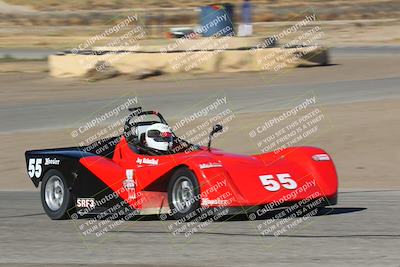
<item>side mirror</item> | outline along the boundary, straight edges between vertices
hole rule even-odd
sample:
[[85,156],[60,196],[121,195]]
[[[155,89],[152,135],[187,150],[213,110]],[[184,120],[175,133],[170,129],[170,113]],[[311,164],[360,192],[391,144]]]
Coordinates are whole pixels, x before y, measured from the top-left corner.
[[209,135],[208,150],[209,152],[211,147],[212,136],[216,133],[221,132],[223,130],[223,126],[219,124],[215,124],[217,125],[214,125],[212,130]]
[[212,130],[210,134],[211,136],[218,132],[222,131],[223,130],[223,126],[219,124],[215,124],[217,125],[214,125]]

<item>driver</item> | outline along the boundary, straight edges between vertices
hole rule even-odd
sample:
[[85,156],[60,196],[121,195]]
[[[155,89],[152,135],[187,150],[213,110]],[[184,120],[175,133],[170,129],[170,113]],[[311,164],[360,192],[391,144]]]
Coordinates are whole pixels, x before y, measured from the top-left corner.
[[146,144],[148,148],[155,151],[156,153],[163,154],[167,153],[172,146],[173,142],[173,135],[171,129],[168,125],[161,123],[155,123],[147,128],[146,130],[145,137]]

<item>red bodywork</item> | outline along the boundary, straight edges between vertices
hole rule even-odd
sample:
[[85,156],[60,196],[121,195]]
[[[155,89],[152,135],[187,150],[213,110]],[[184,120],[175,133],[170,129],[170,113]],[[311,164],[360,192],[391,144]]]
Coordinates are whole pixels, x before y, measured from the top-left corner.
[[[107,185],[123,199],[127,201],[135,208],[143,209],[148,208],[159,208],[168,206],[167,193],[168,180],[171,174],[177,167],[185,166],[191,170],[197,178],[200,189],[201,202],[202,206],[222,206],[238,207],[255,206],[277,202],[299,201],[303,199],[314,199],[323,197],[329,199],[335,198],[338,190],[338,181],[335,168],[331,159],[318,161],[313,159],[314,155],[320,154],[327,155],[322,149],[311,147],[296,147],[284,149],[277,153],[273,152],[256,155],[241,155],[228,153],[217,149],[193,151],[188,153],[181,153],[159,156],[152,156],[137,154],[129,146],[123,136],[115,148],[113,159],[97,156],[81,157],[80,162]],[[137,185],[136,190],[138,197],[134,200],[128,200],[128,194],[126,190],[122,190],[127,168],[135,171],[134,179]],[[281,181],[279,177],[288,177],[295,182],[296,186],[288,184],[285,178]],[[268,177],[268,186],[264,185],[262,177]],[[270,188],[278,183],[280,185],[278,190]]]

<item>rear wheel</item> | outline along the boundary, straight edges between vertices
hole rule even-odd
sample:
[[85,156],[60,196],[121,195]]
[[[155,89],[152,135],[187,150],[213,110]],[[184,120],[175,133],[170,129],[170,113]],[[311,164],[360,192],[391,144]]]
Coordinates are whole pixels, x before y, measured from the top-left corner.
[[69,189],[65,178],[62,173],[56,170],[49,170],[45,175],[42,181],[41,186],[41,199],[43,207],[46,213],[51,219],[56,220],[64,219],[68,218],[68,212],[73,206],[73,201],[71,193]]
[[171,210],[172,216],[176,219],[184,218],[184,217],[197,210],[200,206],[200,193],[199,187],[196,176],[188,169],[183,167],[176,170],[172,176],[169,183],[168,189],[168,193],[169,205]]

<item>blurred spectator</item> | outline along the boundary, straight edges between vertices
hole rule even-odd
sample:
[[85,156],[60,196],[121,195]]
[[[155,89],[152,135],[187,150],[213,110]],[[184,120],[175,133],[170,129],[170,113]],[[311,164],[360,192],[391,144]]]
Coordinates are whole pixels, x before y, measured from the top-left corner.
[[252,22],[251,19],[251,8],[252,10],[251,4],[249,0],[244,0],[244,2],[242,4],[242,23],[245,24],[250,24],[250,26]]
[[240,36],[251,36],[252,34],[252,13],[252,7],[250,1],[251,0],[244,0],[242,4],[241,10],[242,20],[242,24],[239,25],[238,34]]

